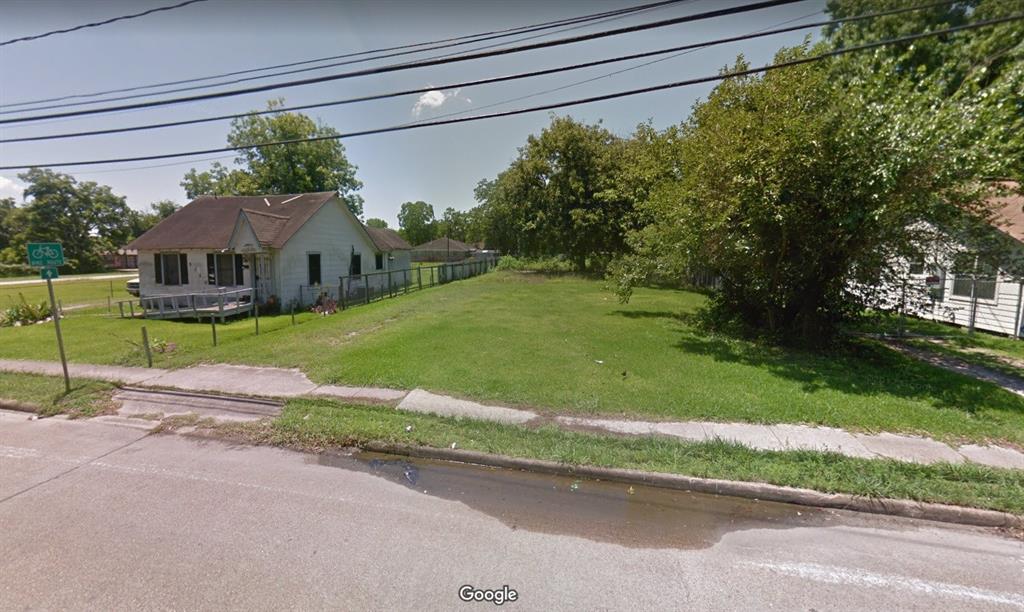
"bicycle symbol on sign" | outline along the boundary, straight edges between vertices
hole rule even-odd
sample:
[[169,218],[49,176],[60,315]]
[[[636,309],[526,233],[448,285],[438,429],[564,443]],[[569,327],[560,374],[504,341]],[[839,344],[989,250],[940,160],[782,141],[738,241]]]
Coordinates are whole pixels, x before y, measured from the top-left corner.
[[50,260],[58,258],[60,255],[59,251],[51,246],[47,245],[39,245],[33,249],[31,255],[33,259],[45,259]]

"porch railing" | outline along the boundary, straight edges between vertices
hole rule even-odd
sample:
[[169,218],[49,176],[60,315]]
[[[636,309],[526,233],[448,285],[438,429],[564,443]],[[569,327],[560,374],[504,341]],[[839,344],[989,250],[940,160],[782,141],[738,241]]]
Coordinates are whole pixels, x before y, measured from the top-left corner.
[[134,316],[134,304],[138,303],[141,308],[143,316],[158,318],[206,318],[214,315],[222,320],[228,316],[251,310],[253,303],[253,288],[248,288],[212,292],[194,292],[143,296],[135,300],[118,302],[120,316],[125,317],[125,305],[128,304],[129,316]]

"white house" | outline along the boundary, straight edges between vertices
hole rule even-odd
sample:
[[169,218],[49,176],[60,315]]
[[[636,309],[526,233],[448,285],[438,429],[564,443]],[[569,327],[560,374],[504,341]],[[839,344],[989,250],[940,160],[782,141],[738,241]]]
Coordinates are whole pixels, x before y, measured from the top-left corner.
[[286,195],[246,196],[200,196],[125,247],[138,250],[140,300],[148,316],[182,317],[215,314],[222,316],[249,310],[253,302],[271,305],[309,305],[325,295],[337,300],[343,276],[346,299],[361,299],[367,290],[378,293],[407,282],[410,246],[393,230],[367,227],[355,217],[335,191]]
[[[932,253],[920,260],[908,263],[908,283],[912,291],[929,293],[931,297],[923,303],[907,309],[908,313],[922,318],[967,326],[972,325],[976,328],[1017,337],[1024,335],[1024,283],[1019,276],[1012,276],[1002,269],[985,272],[978,270],[955,271],[950,263],[952,257],[942,253]],[[989,200],[996,217],[993,231],[1002,232],[1024,255],[1024,195],[1020,195],[1020,186],[1015,183],[1004,183],[1016,194],[994,197]],[[901,289],[890,289],[895,297]]]

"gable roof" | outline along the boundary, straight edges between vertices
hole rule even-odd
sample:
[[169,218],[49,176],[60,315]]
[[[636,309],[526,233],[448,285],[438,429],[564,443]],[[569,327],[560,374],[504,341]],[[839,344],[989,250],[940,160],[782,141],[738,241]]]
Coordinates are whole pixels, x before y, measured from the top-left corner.
[[473,246],[457,240],[442,237],[417,246],[413,249],[417,251],[448,251],[450,242],[450,250],[455,252],[464,251],[472,251],[477,249]]
[[411,250],[411,245],[406,241],[394,230],[387,228],[377,228],[366,226],[364,223],[364,228],[377,249],[383,252],[388,252],[398,250]]
[[997,230],[998,229],[1018,241],[1024,242],[1024,194],[1019,183],[1012,181],[1005,181],[1000,183],[1001,187],[1010,190],[1010,193],[1002,194],[988,199],[988,203],[994,213]]
[[317,192],[315,193],[259,196],[200,196],[162,221],[124,248],[128,249],[149,250],[174,249],[223,249],[228,247],[238,216],[244,213],[262,245],[279,248],[327,202],[336,196],[336,192]]

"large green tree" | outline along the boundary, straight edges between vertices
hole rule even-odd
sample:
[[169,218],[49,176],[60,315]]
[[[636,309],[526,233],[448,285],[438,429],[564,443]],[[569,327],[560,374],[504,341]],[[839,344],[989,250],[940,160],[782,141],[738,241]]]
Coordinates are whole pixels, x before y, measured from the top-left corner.
[[365,223],[368,227],[380,228],[385,229],[389,227],[387,221],[379,218],[368,218]]
[[[43,241],[62,242],[68,269],[77,272],[85,272],[103,269],[102,254],[123,246],[131,237],[131,214],[124,197],[115,195],[109,187],[90,182],[79,182],[69,175],[58,173],[51,170],[32,169],[17,176],[27,185],[24,192],[27,203],[14,212],[18,220],[5,257],[12,253],[24,258],[24,247],[28,242]],[[8,263],[22,263],[19,259]]]
[[423,201],[416,201],[403,203],[398,214],[400,232],[407,242],[415,246],[431,241],[436,237],[436,223],[433,206]]
[[[301,113],[283,112],[269,115],[251,114],[233,121],[227,140],[230,146],[237,148],[236,168],[228,168],[216,162],[208,171],[189,170],[181,184],[190,199],[203,194],[232,195],[280,194],[325,191],[338,191],[352,212],[360,218],[363,213],[363,199],[357,192],[363,185],[356,177],[356,167],[347,158],[340,140],[329,138],[338,135],[337,131]],[[317,141],[260,147],[251,145],[275,141],[304,140],[323,137]],[[280,108],[284,101],[279,99],[268,102],[268,109]]]
[[459,211],[451,207],[447,207],[444,212],[442,218],[437,224],[436,235],[449,237],[454,240],[465,242],[470,240],[469,233],[469,213]]
[[161,221],[177,211],[180,207],[177,203],[171,200],[161,200],[150,204],[150,211],[131,211],[129,221],[131,239],[140,236]]
[[571,259],[577,269],[586,270],[588,266],[603,267],[607,260],[624,249],[626,231],[634,226],[633,201],[622,185],[622,173],[627,143],[598,124],[585,124],[568,117],[555,117],[539,135],[531,135],[512,164],[492,181],[479,184],[475,194],[484,208],[484,215],[494,233],[492,242],[507,250],[533,256],[563,255]]
[[[882,81],[895,88],[911,88],[932,96],[936,105],[947,105],[952,101],[971,109],[974,137],[985,152],[987,159],[984,171],[988,176],[1024,177],[1024,22],[1018,20],[943,36],[925,38],[902,44],[885,46],[868,53],[849,54],[833,62],[831,71],[837,80],[865,95],[876,94],[878,103],[899,104],[901,99],[889,95],[888,87],[861,87],[866,83]],[[898,15],[846,23],[825,29],[827,45],[839,48],[1022,13],[1024,6],[1019,0],[961,0]],[[904,0],[829,0],[826,7],[831,16],[839,18],[905,6]]]
[[[716,321],[727,321],[783,340],[814,343],[830,339],[838,323],[864,308],[865,296],[852,289],[877,285],[889,263],[911,254],[925,234],[921,227],[951,227],[964,218],[983,219],[976,179],[985,158],[974,145],[970,109],[956,103],[936,106],[932,87],[894,83],[887,79],[863,80],[856,89],[836,78],[833,64],[819,62],[753,76],[731,78],[722,82],[679,128],[676,143],[663,145],[677,152],[679,173],[659,182],[641,208],[653,223],[630,236],[635,255],[620,261],[615,270],[624,297],[633,285],[659,274],[680,279],[704,271],[717,278],[720,285],[710,304]],[[777,61],[801,58],[821,51],[799,48],[780,51]],[[741,60],[734,69],[747,67]]]

